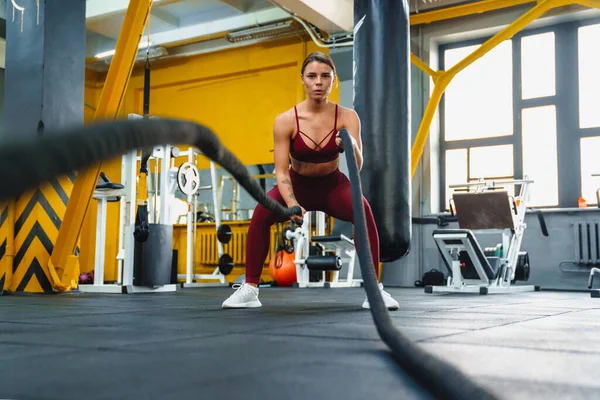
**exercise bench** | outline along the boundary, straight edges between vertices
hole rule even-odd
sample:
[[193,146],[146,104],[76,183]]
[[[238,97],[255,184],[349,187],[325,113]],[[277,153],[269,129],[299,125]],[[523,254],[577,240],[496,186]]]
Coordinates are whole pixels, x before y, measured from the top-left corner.
[[[528,253],[519,251],[526,226],[524,221],[531,180],[489,181],[480,181],[463,185],[454,185],[450,187],[464,189],[454,193],[452,198],[459,227],[458,229],[438,229],[433,232],[433,238],[449,273],[445,286],[425,286],[425,293],[477,293],[482,294],[538,291],[539,287],[531,285],[513,285],[518,281],[525,281],[529,279],[530,269]],[[501,233],[503,242],[491,251],[483,251],[475,236],[474,232],[481,233]],[[511,199],[502,185],[509,184],[522,185],[519,195]]]

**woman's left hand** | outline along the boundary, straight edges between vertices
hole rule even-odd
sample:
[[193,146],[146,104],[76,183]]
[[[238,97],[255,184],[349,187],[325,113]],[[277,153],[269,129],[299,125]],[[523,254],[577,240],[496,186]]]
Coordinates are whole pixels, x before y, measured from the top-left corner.
[[[336,135],[335,140],[336,145],[340,151],[341,153],[344,149],[344,147],[343,142],[340,135],[339,130]],[[352,136],[351,139],[353,140]]]

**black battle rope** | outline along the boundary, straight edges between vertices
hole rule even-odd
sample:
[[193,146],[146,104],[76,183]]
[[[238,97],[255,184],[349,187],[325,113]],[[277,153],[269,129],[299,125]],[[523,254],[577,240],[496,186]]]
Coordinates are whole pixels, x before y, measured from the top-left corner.
[[[32,135],[14,136],[30,138],[0,143],[0,167],[2,183],[0,187],[0,202],[16,198],[27,191],[75,170],[82,170],[100,162],[116,157],[135,149],[146,149],[165,144],[187,144],[199,148],[204,155],[227,170],[248,192],[254,199],[268,209],[288,218],[301,212],[300,207],[285,208],[268,196],[250,175],[244,165],[227,149],[220,142],[214,133],[206,127],[195,123],[165,119],[135,120],[101,123],[52,132],[48,131],[42,136],[31,139]],[[424,383],[425,387],[439,398],[448,399],[494,399],[491,395],[450,365],[437,359],[410,342],[394,327],[379,291],[370,254],[369,243],[365,240],[357,244],[361,270],[372,315],[380,337],[391,349],[394,357],[413,377]],[[362,190],[354,153],[351,157],[347,157],[352,191],[353,210],[355,217],[355,227],[359,237],[368,238],[362,198]],[[342,130],[341,135],[345,148],[352,148],[347,130]]]
[[267,195],[248,173],[246,167],[224,146],[210,129],[202,125],[178,120],[166,119],[148,120],[132,120],[102,123],[68,129],[63,132],[46,132],[44,136],[29,140],[16,140],[9,142],[0,143],[0,167],[2,183],[0,190],[0,200],[18,197],[28,190],[74,170],[81,170],[103,161],[116,157],[135,149],[149,150],[156,145],[175,144],[187,144],[199,148],[205,156],[224,167],[247,190],[250,195],[268,209],[277,213],[286,218],[301,214],[301,207],[285,208]]
[[[397,362],[416,379],[422,382],[427,389],[438,398],[445,399],[467,399],[472,400],[495,399],[496,397],[479,386],[454,367],[426,352],[406,338],[393,324],[383,300],[380,294],[372,260],[369,241],[362,240],[355,243],[365,289],[374,321],[381,339],[390,347]],[[355,155],[353,151],[348,151],[346,157],[350,181],[355,230],[355,237],[368,238],[366,220],[363,202],[363,193]],[[352,149],[352,141],[346,129],[342,129],[340,133],[345,149]]]

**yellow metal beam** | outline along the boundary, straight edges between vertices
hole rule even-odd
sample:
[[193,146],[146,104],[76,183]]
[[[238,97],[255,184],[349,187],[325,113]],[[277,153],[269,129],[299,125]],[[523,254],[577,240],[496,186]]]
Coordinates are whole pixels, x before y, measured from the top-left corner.
[[442,72],[434,70],[430,67],[423,61],[411,52],[411,62],[420,69],[427,74],[432,77],[433,81],[436,82],[441,74],[442,74]]
[[[111,120],[116,117],[122,103],[138,51],[138,47],[144,31],[150,12],[152,0],[130,0],[115,51],[99,101],[95,116],[95,120]],[[72,268],[76,264],[69,260],[74,254],[87,211],[91,202],[101,169],[101,163],[95,167],[80,172],[76,179],[49,264],[49,269],[53,286],[57,291],[67,291],[77,286],[76,271],[67,271],[68,265]]]
[[600,0],[575,0],[576,3],[589,8],[595,8],[600,9]]
[[536,3],[536,0],[484,0],[473,3],[431,11],[410,15],[410,24],[411,26],[424,24],[472,15],[479,14],[490,11],[502,9],[530,3]]
[[414,141],[411,153],[411,176],[414,176],[424,149],[432,121],[442,96],[449,83],[458,73],[494,48],[503,41],[511,38],[533,21],[552,9],[555,8],[585,1],[597,3],[600,0],[540,0],[539,3],[508,26],[489,39],[465,58],[456,64],[450,69],[440,73],[436,82],[423,116],[419,129]]

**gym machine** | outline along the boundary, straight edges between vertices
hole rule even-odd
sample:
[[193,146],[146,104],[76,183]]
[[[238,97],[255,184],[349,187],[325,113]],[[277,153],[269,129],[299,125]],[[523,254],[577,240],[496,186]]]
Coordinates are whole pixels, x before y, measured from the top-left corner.
[[[590,269],[588,284],[588,288],[590,289],[590,294],[592,298],[600,298],[600,289],[593,289],[593,282],[594,276],[596,273],[600,273],[600,268],[599,268],[594,267]],[[598,206],[599,208],[600,206],[600,189],[596,189],[596,195]],[[594,177],[600,177],[600,174],[596,173],[595,173],[590,176]]]
[[[96,243],[96,254],[93,284],[79,286],[79,291],[87,293],[124,293],[174,292],[178,290],[179,285],[169,283],[172,264],[172,225],[169,221],[170,205],[173,200],[176,187],[174,180],[174,174],[170,165],[173,155],[171,145],[153,147],[151,154],[145,156],[136,150],[122,156],[122,168],[121,172],[122,188],[115,190],[104,190],[100,187],[96,189],[94,197],[100,201],[98,209]],[[117,279],[115,283],[104,283],[104,260],[106,229],[106,198],[118,196],[120,204],[120,213],[117,262]],[[161,253],[161,258],[150,261],[157,263],[157,272],[150,272],[143,278],[145,271],[135,271],[136,257],[139,265],[142,257],[147,256],[144,249],[136,246],[136,241],[143,236],[142,241],[150,235],[164,229],[163,234],[168,241],[169,251]],[[138,205],[137,191],[138,171],[138,162],[143,165],[144,161],[156,161],[156,181],[160,170],[160,199],[158,199],[157,184],[154,184],[154,202],[148,200],[148,204]],[[141,174],[141,192],[146,191],[145,174]],[[144,118],[138,115],[131,114],[129,119]],[[160,281],[160,284],[146,283],[154,280]],[[149,232],[154,228],[155,232]]]
[[[187,151],[181,152],[180,156],[187,156],[188,160],[179,167],[177,174],[177,180],[179,188],[187,197],[188,206],[187,219],[187,228],[186,275],[178,275],[178,279],[185,279],[184,288],[201,287],[228,286],[223,271],[227,272],[227,268],[233,268],[233,261],[229,255],[224,254],[222,241],[224,236],[223,229],[220,225],[220,214],[217,208],[217,189],[215,184],[216,180],[216,167],[213,161],[210,161],[211,181],[211,185],[207,186],[200,186],[200,174],[196,166],[196,158],[202,154],[198,149],[190,147]],[[197,205],[197,198],[199,190],[212,190],[212,195],[215,206],[215,222],[217,227],[219,266],[210,274],[195,274],[194,271],[196,249]],[[206,280],[215,282],[195,282],[198,280]],[[231,236],[224,235],[227,239]]]
[[[293,241],[296,270],[296,278],[297,282],[292,285],[296,288],[323,287],[328,288],[351,287],[361,287],[362,279],[353,279],[356,260],[356,252],[353,240],[344,235],[324,236],[325,214],[321,212],[315,212],[317,236],[312,236],[310,231],[313,211],[304,214],[302,226],[298,226],[293,222],[283,230],[284,240]],[[310,282],[310,271],[322,271],[322,279],[317,282]],[[310,247],[311,243],[317,246],[321,255],[310,255]],[[348,264],[346,278],[340,279],[340,271],[344,263]],[[332,281],[326,282],[326,275],[327,271],[333,271]]]
[[[425,293],[477,293],[481,294],[526,292],[541,290],[535,285],[513,285],[518,281],[529,281],[530,267],[528,253],[520,251],[524,231],[527,227],[524,221],[529,197],[529,188],[533,181],[528,179],[518,180],[494,180],[486,181],[481,179],[476,182],[449,186],[455,190],[452,197],[453,211],[457,216],[459,229],[438,229],[433,232],[433,238],[449,273],[446,286],[425,286]],[[474,234],[502,234],[502,243],[495,247],[482,250]],[[515,190],[521,186],[517,196],[510,196],[502,185],[515,185]],[[545,224],[542,224],[543,235],[548,236]],[[544,220],[540,212],[538,216],[541,224]]]

